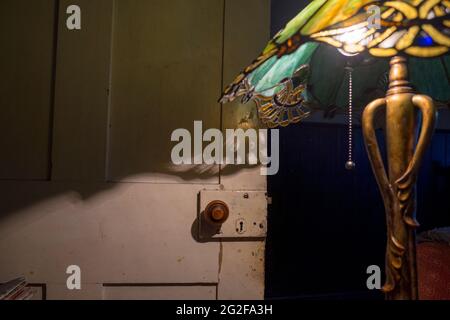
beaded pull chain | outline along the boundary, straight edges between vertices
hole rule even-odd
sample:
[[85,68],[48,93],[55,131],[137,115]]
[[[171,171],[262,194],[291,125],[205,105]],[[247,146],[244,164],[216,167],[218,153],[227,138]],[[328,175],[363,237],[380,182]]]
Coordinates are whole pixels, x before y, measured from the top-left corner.
[[350,171],[351,170],[355,169],[356,165],[356,164],[353,160],[353,68],[347,66],[346,70],[348,71],[349,77],[349,95],[348,118],[348,160],[346,163],[345,168]]

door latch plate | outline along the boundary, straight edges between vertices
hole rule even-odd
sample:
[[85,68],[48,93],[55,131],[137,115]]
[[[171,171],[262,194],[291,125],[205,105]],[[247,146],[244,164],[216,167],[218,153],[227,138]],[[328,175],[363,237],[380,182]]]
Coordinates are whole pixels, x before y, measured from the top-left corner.
[[[199,235],[201,239],[245,238],[265,238],[267,234],[267,206],[268,202],[266,193],[262,191],[223,191],[205,190],[200,192],[200,208],[198,220],[199,224]],[[229,217],[222,225],[213,227],[204,218],[205,210],[209,203],[219,200],[226,203],[229,209]]]

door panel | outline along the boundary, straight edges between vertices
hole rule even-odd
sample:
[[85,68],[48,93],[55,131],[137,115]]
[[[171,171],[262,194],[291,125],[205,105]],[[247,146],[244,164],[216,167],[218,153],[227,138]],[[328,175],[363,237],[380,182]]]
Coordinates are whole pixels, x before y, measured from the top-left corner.
[[[108,102],[110,67],[112,11],[113,2],[109,0],[83,0],[77,1],[61,0],[59,13],[57,62],[55,98],[52,169],[52,179],[67,181],[105,181],[105,172],[107,137]],[[72,4],[77,4],[81,9],[81,30],[73,31],[66,28],[66,8]]]
[[222,249],[221,270],[219,275],[218,296],[218,300],[245,300],[250,298],[261,299],[264,297],[264,282],[265,274],[264,270],[265,252],[265,241],[249,242],[224,242]]
[[[202,120],[205,130],[211,127],[220,128],[220,106],[217,102],[221,88],[222,66],[223,0],[196,0],[195,2],[183,0],[140,0],[136,1],[120,0],[116,2],[113,40],[114,44],[113,57],[109,167],[108,178],[114,181],[143,182],[187,182],[218,183],[218,168],[192,167],[172,167],[170,157],[173,144],[170,140],[171,134],[175,129],[185,128],[193,132],[194,120]],[[200,175],[202,171],[207,173]]]
[[110,300],[125,300],[129,299],[146,300],[216,300],[216,291],[217,287],[209,285],[207,286],[194,286],[196,285],[188,286],[148,286],[145,285],[141,286],[105,286],[104,291],[104,298]]
[[[237,74],[241,71],[243,67],[249,64],[264,46],[270,37],[270,29],[262,26],[270,26],[270,1],[264,0],[227,0],[225,8],[226,18],[224,38],[224,52],[223,59],[224,63],[223,74],[224,83],[227,84],[232,82]],[[261,175],[259,166],[251,167],[239,167],[238,171],[235,167],[223,166],[221,172],[221,183],[231,190],[267,190],[266,177]],[[258,116],[254,104],[255,103],[241,104],[239,98],[234,102],[224,105],[222,114],[223,128],[235,128],[239,127],[243,129],[256,128],[259,126]]]
[[[23,274],[30,283],[42,284],[49,299],[169,298],[180,299],[240,298],[257,299],[263,298],[264,280],[264,239],[227,242],[198,240],[199,193],[203,190],[266,190],[266,183],[258,168],[223,168],[198,165],[177,167],[171,166],[170,155],[174,143],[169,140],[173,130],[184,127],[193,133],[194,120],[202,120],[204,128],[236,128],[254,107],[235,105],[220,106],[217,102],[223,85],[258,53],[269,37],[270,0],[95,0],[60,0],[55,78],[54,111],[51,105],[52,63],[39,64],[34,54],[50,52],[53,47],[44,40],[39,47],[32,39],[55,34],[55,29],[26,28],[30,33],[28,46],[40,48],[24,58],[31,68],[38,68],[32,85],[22,79],[14,78],[15,70],[9,70],[8,76],[15,86],[7,96],[9,124],[0,127],[1,135],[26,147],[11,148],[5,138],[0,146],[9,155],[1,158],[2,178],[22,178],[26,181],[0,181],[0,283]],[[82,11],[82,30],[72,31],[66,29],[66,9],[69,4],[79,5]],[[82,291],[68,291],[66,268],[76,264],[82,269]],[[32,8],[56,14],[51,1],[35,0]],[[24,1],[8,1],[9,7],[17,17],[26,6]],[[29,116],[26,111],[33,101],[39,101],[39,115]],[[11,21],[7,25],[14,36],[25,32]],[[30,87],[28,99],[21,96],[22,80]],[[12,53],[8,53],[17,66],[20,62]],[[25,133],[21,141],[13,132]],[[52,171],[47,159],[52,152]],[[0,22],[6,17],[1,10]],[[50,181],[31,181],[44,178]]]
[[[0,219],[0,276],[7,279],[23,273],[31,283],[65,283],[67,277],[65,270],[71,264],[81,266],[83,283],[217,283],[219,264],[219,243],[199,243],[194,239],[192,230],[197,214],[197,193],[201,186],[142,184],[114,184],[35,182],[0,183],[0,193],[5,200],[0,202],[0,212],[11,212]],[[31,203],[22,208],[17,205]]]
[[50,136],[50,123],[52,104],[52,94],[54,50],[54,27],[56,14],[55,9],[56,0],[38,0],[34,1],[20,0],[2,0],[1,5],[1,13],[0,26],[0,41],[2,45],[0,52],[0,126],[1,130],[0,139],[0,179],[43,180],[48,179],[49,172]]

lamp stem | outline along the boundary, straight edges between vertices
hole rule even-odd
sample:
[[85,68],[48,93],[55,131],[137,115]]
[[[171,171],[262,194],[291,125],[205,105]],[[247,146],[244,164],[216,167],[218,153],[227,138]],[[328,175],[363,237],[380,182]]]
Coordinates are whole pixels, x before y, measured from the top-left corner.
[[[415,219],[416,211],[416,182],[420,164],[426,149],[431,140],[435,125],[436,109],[431,98],[415,94],[408,80],[407,62],[405,58],[397,56],[391,59],[390,83],[386,98],[375,100],[367,106],[363,114],[362,123],[366,147],[378,185],[382,194],[386,210],[387,232],[386,275],[386,283],[383,289],[388,300],[415,300],[419,299],[416,260],[416,246],[415,231],[419,225]],[[386,111],[386,140],[388,163],[388,169],[386,172],[378,144],[373,123],[375,114],[384,107]],[[422,114],[422,122],[419,121],[417,114],[419,109]],[[416,138],[419,131],[420,137]]]

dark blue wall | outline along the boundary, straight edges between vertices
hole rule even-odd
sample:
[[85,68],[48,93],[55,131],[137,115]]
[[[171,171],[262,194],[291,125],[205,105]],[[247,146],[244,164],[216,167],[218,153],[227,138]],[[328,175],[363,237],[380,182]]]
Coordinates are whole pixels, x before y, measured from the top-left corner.
[[[268,298],[279,297],[334,297],[344,297],[383,298],[378,292],[367,292],[365,271],[368,266],[376,264],[383,268],[386,237],[385,230],[384,208],[365,151],[360,128],[356,129],[355,154],[357,168],[352,173],[344,169],[347,151],[347,128],[342,125],[302,123],[281,130],[280,171],[278,175],[269,178],[269,192],[274,202],[269,208],[269,231],[267,249],[266,284],[266,294]],[[450,132],[438,131],[434,137],[432,146],[426,156],[419,180],[418,197],[418,217],[424,230],[442,226],[450,226]],[[308,1],[276,0],[272,2],[273,34],[277,31],[303,7]]]
[[275,35],[279,30],[283,29],[287,22],[296,16],[298,12],[302,10],[310,1],[302,0],[272,0],[271,7],[271,11],[272,15],[271,20],[271,29],[272,35]]

